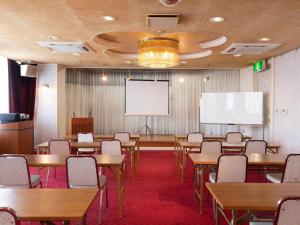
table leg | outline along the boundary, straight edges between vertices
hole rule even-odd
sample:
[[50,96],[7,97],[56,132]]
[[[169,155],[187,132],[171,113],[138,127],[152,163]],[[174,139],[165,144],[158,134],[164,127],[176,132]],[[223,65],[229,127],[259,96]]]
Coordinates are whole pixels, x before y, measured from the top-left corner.
[[135,176],[136,172],[136,154],[135,147],[128,149],[130,150],[131,158],[131,165],[133,177]]
[[219,225],[220,223],[220,214],[218,205],[216,205],[215,220],[215,225]]
[[232,209],[232,214],[231,225],[237,225],[237,221],[238,219],[237,215],[237,211],[233,210]]
[[122,217],[123,207],[123,201],[124,185],[124,179],[123,164],[122,164],[119,169],[118,172],[117,176],[118,178],[118,195],[119,211],[119,216]]
[[[63,224],[66,225],[70,225],[70,221],[63,221]],[[85,225],[87,223],[83,222],[82,225]]]
[[203,195],[204,189],[204,166],[202,165],[200,165],[200,213],[204,212],[203,211],[203,207],[204,201],[203,202],[204,193]]
[[197,181],[197,165],[194,165],[194,201],[196,201],[196,195]]

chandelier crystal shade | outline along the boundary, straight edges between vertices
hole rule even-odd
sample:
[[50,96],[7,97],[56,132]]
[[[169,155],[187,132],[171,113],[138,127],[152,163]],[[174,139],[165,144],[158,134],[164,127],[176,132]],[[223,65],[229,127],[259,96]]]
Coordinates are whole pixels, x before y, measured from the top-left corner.
[[174,39],[164,38],[150,38],[148,39],[143,39],[139,41],[138,46],[138,63],[140,66],[154,68],[164,68],[171,67],[175,66],[179,64],[179,46],[178,41]]

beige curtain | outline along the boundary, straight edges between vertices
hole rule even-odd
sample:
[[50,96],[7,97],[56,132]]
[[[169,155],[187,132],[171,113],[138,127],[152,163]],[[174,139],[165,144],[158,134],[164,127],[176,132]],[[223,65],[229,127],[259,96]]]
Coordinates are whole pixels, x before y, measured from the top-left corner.
[[[169,104],[171,116],[152,116],[148,118],[148,123],[154,134],[163,134],[186,133],[190,131],[198,131],[199,129],[207,134],[223,134],[228,131],[237,128],[218,125],[199,125],[199,100],[201,92],[218,92],[239,91],[239,69],[220,69],[216,70],[132,70],[131,73],[134,79],[158,79],[169,80],[169,90],[170,98]],[[122,131],[136,132],[145,125],[145,117],[141,116],[124,116],[125,106],[125,80],[129,74],[129,70],[103,70],[108,78],[104,83],[101,78],[103,72],[102,69],[67,69],[66,84],[66,118],[72,117],[74,112],[77,117],[82,116],[88,116],[91,111],[95,123],[94,128],[96,133],[104,134],[124,130]],[[209,78],[207,82],[203,82],[205,78]],[[180,78],[185,79],[182,83]],[[141,133],[145,132],[144,128]]]

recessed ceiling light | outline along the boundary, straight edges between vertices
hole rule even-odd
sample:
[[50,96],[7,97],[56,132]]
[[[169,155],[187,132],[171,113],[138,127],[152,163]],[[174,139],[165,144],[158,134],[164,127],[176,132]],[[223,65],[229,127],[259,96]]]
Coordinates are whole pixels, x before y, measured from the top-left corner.
[[80,53],[75,52],[74,54],[73,52],[73,55],[78,56],[80,56]]
[[60,38],[55,36],[48,36],[48,39],[57,40],[61,39]]
[[182,77],[180,77],[179,80],[180,82],[184,82],[185,79]]
[[182,61],[179,63],[183,64],[187,64],[187,62],[186,61]]
[[112,16],[103,16],[101,17],[103,21],[108,22],[112,22],[116,21],[116,18]]
[[267,37],[261,37],[263,38],[259,38],[258,40],[263,42],[267,42],[271,40],[271,38]]
[[215,23],[220,23],[224,21],[224,18],[222,17],[211,17],[209,20],[210,22]]
[[243,55],[239,54],[235,54],[232,56],[237,57],[241,57]]

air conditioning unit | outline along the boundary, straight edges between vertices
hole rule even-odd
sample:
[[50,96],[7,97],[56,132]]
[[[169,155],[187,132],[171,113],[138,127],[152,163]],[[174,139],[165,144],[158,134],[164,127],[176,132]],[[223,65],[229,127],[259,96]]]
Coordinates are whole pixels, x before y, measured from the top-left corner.
[[82,53],[86,52],[93,51],[85,42],[37,42],[37,44],[52,51],[60,53],[68,53],[72,54],[77,53]]
[[38,72],[37,73],[38,69],[38,65],[36,64],[21,63],[20,68],[21,66],[21,76],[28,77],[36,77]]
[[221,53],[224,54],[239,54],[243,55],[256,54],[263,54],[272,50],[280,46],[282,44],[276,43],[234,43],[232,44]]

